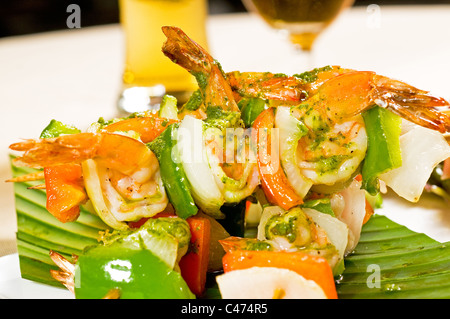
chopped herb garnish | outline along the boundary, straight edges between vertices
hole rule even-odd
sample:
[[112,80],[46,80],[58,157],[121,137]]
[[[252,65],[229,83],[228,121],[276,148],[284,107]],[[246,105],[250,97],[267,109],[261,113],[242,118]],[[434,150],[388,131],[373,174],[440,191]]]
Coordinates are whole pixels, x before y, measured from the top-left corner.
[[326,66],[321,68],[316,68],[310,71],[304,72],[300,74],[294,74],[293,76],[298,78],[308,83],[314,82],[318,78],[317,76],[319,73],[331,70],[333,68],[330,66]]

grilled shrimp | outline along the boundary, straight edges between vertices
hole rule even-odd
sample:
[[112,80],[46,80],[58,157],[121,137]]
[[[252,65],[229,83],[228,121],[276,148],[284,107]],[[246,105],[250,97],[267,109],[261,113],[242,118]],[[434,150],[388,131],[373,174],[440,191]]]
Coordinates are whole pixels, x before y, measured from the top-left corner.
[[315,109],[319,110],[333,122],[342,122],[376,105],[385,108],[411,122],[444,133],[450,130],[450,118],[444,113],[438,111],[434,107],[440,107],[449,106],[449,104],[445,99],[432,96],[425,91],[416,88],[403,82],[399,81],[367,71],[356,71],[342,74],[327,81],[319,87],[318,91],[308,101]]
[[[82,186],[86,189],[88,197],[91,201],[96,211],[106,224],[116,229],[127,229],[126,221],[134,221],[144,217],[150,217],[164,210],[167,205],[168,201],[159,173],[159,164],[155,155],[139,140],[123,135],[105,132],[64,135],[54,138],[30,140],[10,145],[10,149],[25,152],[14,160],[14,164],[18,166],[25,166],[37,168],[45,168],[63,165],[81,164],[82,172]],[[55,187],[62,187],[65,185],[55,185]]]
[[[333,125],[327,123],[328,118],[322,117],[316,109],[309,107],[309,104],[303,104],[291,110],[291,114],[301,123],[304,130],[302,136],[298,140],[295,156],[281,153],[281,158],[283,167],[290,165],[286,161],[295,161],[301,173],[310,183],[310,185],[323,184],[330,185],[348,180],[356,170],[364,158],[367,147],[367,137],[363,120],[361,115],[358,115],[341,123],[337,123]],[[281,107],[277,116],[276,121],[281,133],[285,131],[285,127],[283,127],[283,117],[289,117],[281,113],[290,113],[285,107]]]
[[[17,151],[22,151],[25,153],[14,160],[14,164],[18,166],[24,166],[36,168],[40,168],[54,165],[74,163],[80,163],[88,159],[94,159],[99,163],[107,167],[118,171],[124,174],[129,174],[140,168],[146,163],[152,163],[157,160],[153,153],[141,142],[129,137],[123,135],[108,133],[78,133],[80,134],[63,135],[55,138],[35,139],[31,139],[10,145],[10,149]],[[134,156],[122,156],[127,154],[134,154]]]
[[227,79],[233,91],[239,96],[291,102],[298,102],[306,100],[309,96],[313,95],[322,84],[329,79],[352,70],[339,67],[340,66],[326,66],[328,67],[318,68],[311,71],[296,75],[290,76],[283,74],[267,72],[242,72],[236,71],[227,73]]

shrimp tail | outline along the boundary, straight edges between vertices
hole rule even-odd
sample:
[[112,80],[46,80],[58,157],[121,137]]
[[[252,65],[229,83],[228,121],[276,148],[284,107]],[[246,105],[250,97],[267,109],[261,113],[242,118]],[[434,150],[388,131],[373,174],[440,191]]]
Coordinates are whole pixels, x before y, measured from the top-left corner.
[[420,89],[400,81],[387,78],[383,76],[376,76],[375,81],[375,87],[376,95],[386,98],[404,107],[407,107],[411,105],[428,108],[433,107],[440,107],[449,106],[449,102],[442,98],[429,95],[429,92]]
[[236,103],[233,92],[218,62],[213,59],[204,48],[191,39],[179,28],[170,26],[165,26],[161,28],[167,39],[162,48],[163,53],[175,63],[179,65],[194,75],[198,83],[203,100],[203,107],[204,109],[210,106],[219,107],[226,111],[239,112],[239,109]]
[[73,293],[75,292],[75,264],[78,257],[74,255],[74,263],[72,263],[58,253],[50,249],[49,254],[51,259],[59,268],[59,270],[50,269],[51,276],[62,284],[70,291]]
[[450,118],[445,114],[437,110],[436,107],[446,107],[450,105],[448,101],[443,98],[430,95],[428,91],[421,90],[403,82],[395,80],[382,76],[377,76],[375,80],[376,81],[375,92],[373,99],[375,103],[390,110],[392,112],[419,125],[444,133],[450,131]]
[[19,166],[23,166],[35,168],[40,168],[53,165],[55,164],[54,159],[58,159],[58,164],[65,164],[75,162],[79,162],[93,157],[95,151],[92,147],[92,145],[98,145],[100,136],[95,134],[84,133],[73,135],[69,135],[59,138],[37,139],[38,140],[32,139],[10,145],[9,148],[15,151],[24,151],[25,153],[20,157],[15,158],[13,161],[14,165]]
[[429,106],[430,105],[422,106],[421,102],[417,103],[417,101],[414,103],[408,103],[407,106],[404,106],[400,103],[390,103],[387,105],[387,109],[396,114],[418,125],[444,133],[450,132],[450,118],[445,114]]
[[168,40],[164,44],[162,50],[165,55],[175,63],[186,69],[191,73],[195,73],[199,72],[202,73],[211,71],[211,65],[214,61],[212,57],[198,44],[187,36],[180,28],[168,26],[163,26],[162,30]]

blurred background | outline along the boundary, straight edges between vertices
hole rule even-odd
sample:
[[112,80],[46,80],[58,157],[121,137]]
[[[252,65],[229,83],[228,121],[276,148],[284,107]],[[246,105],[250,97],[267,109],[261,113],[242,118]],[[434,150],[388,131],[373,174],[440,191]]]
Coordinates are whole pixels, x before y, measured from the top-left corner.
[[[82,13],[81,18],[81,26],[85,27],[97,25],[116,23],[119,21],[118,6],[118,1],[114,0],[2,0],[2,8],[0,12],[0,37],[4,37],[50,31],[62,29],[67,29],[66,20],[67,16],[66,11],[68,4],[75,3],[79,5]],[[241,12],[246,11],[240,0],[209,0],[209,11],[211,15],[218,14]],[[386,5],[437,4],[450,4],[450,0],[383,0],[379,1],[369,0],[356,0],[354,6],[366,6],[370,4]]]

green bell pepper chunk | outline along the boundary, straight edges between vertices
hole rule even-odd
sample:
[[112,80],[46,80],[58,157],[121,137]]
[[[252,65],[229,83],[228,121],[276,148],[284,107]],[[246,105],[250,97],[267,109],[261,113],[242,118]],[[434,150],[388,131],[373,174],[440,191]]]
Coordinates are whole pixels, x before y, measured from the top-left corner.
[[174,96],[168,95],[164,95],[160,106],[159,112],[159,116],[163,118],[172,119],[177,119],[178,117],[178,113],[177,100]]
[[238,106],[240,108],[241,112],[241,117],[246,127],[250,127],[253,123],[254,121],[257,117],[265,108],[266,103],[265,100],[257,98],[244,98],[239,101]]
[[314,199],[305,201],[300,207],[303,208],[309,208],[314,209],[322,213],[328,214],[334,217],[336,217],[333,211],[331,206],[331,202],[329,198],[321,198],[319,199]]
[[194,299],[195,297],[189,289],[181,274],[175,271],[168,266],[160,259],[148,250],[143,250],[125,249],[119,244],[113,244],[109,246],[100,245],[92,247],[79,257],[75,269],[75,295],[77,299],[102,299],[111,289],[119,289],[121,299]]
[[372,195],[376,195],[379,191],[379,182],[378,177],[379,175],[402,165],[402,161],[399,136],[401,132],[401,118],[389,111],[378,106],[376,106],[363,113],[368,139],[368,146],[366,156],[362,168],[362,188]]
[[41,138],[51,138],[60,136],[62,134],[74,134],[82,132],[78,129],[76,127],[64,124],[62,122],[52,119],[45,129],[41,132],[40,137]]
[[177,215],[184,219],[197,214],[198,210],[190,191],[191,187],[179,159],[176,144],[176,137],[175,139],[177,128],[176,123],[170,125],[153,141],[147,144],[149,148],[153,151],[159,160],[161,177],[170,201],[174,208]]

